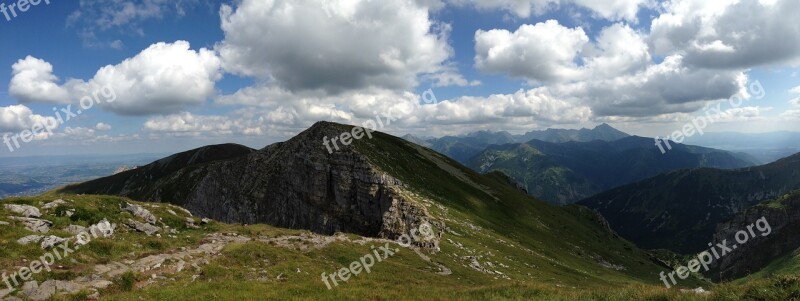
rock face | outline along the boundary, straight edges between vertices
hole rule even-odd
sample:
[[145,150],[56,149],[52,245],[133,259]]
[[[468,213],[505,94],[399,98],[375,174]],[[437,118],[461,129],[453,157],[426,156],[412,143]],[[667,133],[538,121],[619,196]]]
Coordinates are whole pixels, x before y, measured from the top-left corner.
[[[117,194],[144,201],[170,202],[188,209],[197,215],[228,223],[263,223],[286,228],[305,229],[324,234],[348,232],[375,237],[396,238],[409,229],[427,220],[425,209],[402,196],[403,183],[370,163],[370,158],[352,146],[342,147],[330,154],[323,144],[323,137],[336,137],[352,129],[348,126],[321,122],[288,141],[271,145],[261,150],[223,160],[209,161],[180,168],[171,173],[154,172],[154,164],[175,167],[174,163],[161,160],[137,170],[128,171],[130,179],[150,179],[140,182],[111,183],[109,179],[100,179],[64,189],[74,193]],[[216,145],[176,155],[169,158],[195,157],[191,153],[213,153]],[[163,174],[163,177],[153,177],[146,173]]]
[[[716,244],[726,238],[729,247],[733,244],[737,245],[736,249],[722,257],[716,262],[709,276],[716,280],[729,280],[738,278],[760,270],[776,259],[784,255],[789,254],[800,247],[800,222],[800,192],[796,192],[776,200],[749,209],[718,225],[712,241]],[[752,229],[754,234],[744,243],[736,243],[736,233],[742,230],[749,233],[748,226]],[[763,218],[759,228],[758,220]],[[763,230],[769,228],[769,231]]]

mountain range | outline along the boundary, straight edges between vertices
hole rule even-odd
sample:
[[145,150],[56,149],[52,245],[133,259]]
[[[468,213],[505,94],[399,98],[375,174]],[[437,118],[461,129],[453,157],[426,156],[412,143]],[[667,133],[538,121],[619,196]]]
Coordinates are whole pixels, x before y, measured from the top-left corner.
[[549,142],[558,143],[571,141],[586,142],[597,140],[612,141],[631,136],[604,123],[592,129],[549,129],[538,131],[531,131],[521,135],[514,135],[504,131],[495,132],[487,131],[479,131],[460,136],[447,136],[439,138],[430,138],[426,139],[408,135],[402,138],[420,145],[429,147],[458,161],[464,163],[491,145],[514,143],[523,143],[534,139]]
[[726,170],[710,168],[686,169],[669,172],[641,181],[606,191],[581,201],[577,203],[599,211],[608,220],[614,230],[623,237],[632,241],[641,247],[649,249],[667,249],[682,253],[690,253],[702,251],[710,241],[717,224],[732,217],[737,213],[800,188],[800,154],[797,154],[766,165],[732,170]]

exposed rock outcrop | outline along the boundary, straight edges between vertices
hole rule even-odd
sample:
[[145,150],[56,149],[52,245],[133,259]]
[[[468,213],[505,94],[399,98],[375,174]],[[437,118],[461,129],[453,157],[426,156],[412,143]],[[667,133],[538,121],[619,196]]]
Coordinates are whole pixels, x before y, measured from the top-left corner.
[[42,216],[38,208],[28,205],[5,204],[4,206],[6,210],[8,210],[14,213],[24,217],[30,217],[37,218]]
[[[127,175],[127,179],[148,179],[144,181],[127,181],[123,183],[106,183],[109,179],[102,179],[67,188],[70,192],[117,194],[144,201],[169,202],[184,207],[197,215],[228,223],[263,223],[286,228],[305,229],[324,234],[348,232],[369,236],[394,239],[429,219],[426,210],[400,194],[404,184],[371,163],[368,156],[359,152],[353,146],[342,147],[329,154],[323,143],[323,137],[337,137],[352,127],[321,122],[288,141],[272,145],[258,151],[245,153],[237,157],[214,160],[205,160],[201,163],[177,168],[174,162],[178,158],[194,157],[193,153],[213,153],[215,148],[231,146],[212,146],[176,155],[144,167],[114,176]],[[157,166],[168,166],[175,171],[170,173],[158,171]]]
[[[712,241],[715,245],[725,239],[729,248],[735,244],[736,248],[726,254],[716,261],[709,276],[715,280],[729,280],[738,278],[760,270],[776,259],[792,252],[800,247],[800,222],[800,192],[795,192],[780,199],[751,208],[718,225]],[[737,243],[736,234],[740,231],[748,232],[748,240],[744,243]],[[763,218],[761,223],[756,222]]]

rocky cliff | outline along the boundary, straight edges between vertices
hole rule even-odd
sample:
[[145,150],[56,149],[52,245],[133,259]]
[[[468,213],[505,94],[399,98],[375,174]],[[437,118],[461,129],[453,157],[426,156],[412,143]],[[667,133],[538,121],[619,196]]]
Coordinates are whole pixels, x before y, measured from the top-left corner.
[[[176,163],[173,157],[157,161],[147,166],[121,174],[116,179],[106,178],[65,188],[66,192],[122,195],[143,201],[166,202],[182,206],[201,216],[231,223],[263,223],[286,228],[305,229],[324,234],[347,232],[368,236],[394,239],[422,223],[430,220],[426,209],[403,195],[404,185],[399,180],[370,163],[370,159],[353,147],[342,147],[330,154],[322,142],[324,137],[334,137],[351,130],[349,126],[321,122],[288,141],[272,145],[257,151],[226,152],[232,156],[200,161],[183,161]],[[214,152],[205,147],[177,156],[191,158],[200,153]],[[164,170],[164,166],[174,167],[175,163],[182,167]]]
[[[718,225],[713,240],[715,244],[727,239],[727,245],[736,244],[736,248],[718,260],[709,274],[714,280],[730,280],[745,276],[760,270],[779,257],[789,254],[800,247],[800,236],[796,235],[800,230],[800,192],[795,192],[775,200],[751,208]],[[744,231],[749,233],[749,229],[753,229],[754,234],[744,243],[738,243],[736,239],[737,232]],[[763,218],[763,222],[757,222]],[[740,238],[745,237],[740,234]]]

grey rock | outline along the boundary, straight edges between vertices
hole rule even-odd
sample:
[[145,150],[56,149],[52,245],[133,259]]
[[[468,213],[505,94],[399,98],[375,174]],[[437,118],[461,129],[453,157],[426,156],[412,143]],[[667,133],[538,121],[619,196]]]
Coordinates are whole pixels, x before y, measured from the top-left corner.
[[39,235],[28,235],[17,240],[17,244],[18,243],[22,245],[27,245],[31,243],[37,243],[41,241],[44,237]]
[[193,218],[189,217],[187,217],[186,220],[186,224],[187,228],[196,229],[200,228],[198,227],[200,226],[195,225],[195,222]]
[[8,210],[14,213],[24,217],[32,217],[37,218],[42,216],[38,208],[28,205],[5,204],[4,206],[6,210]]
[[150,236],[162,230],[160,229],[162,228],[145,223],[138,222],[134,220],[130,219],[128,219],[126,224],[130,227],[137,231],[142,232],[149,236]]
[[51,236],[53,235],[46,237],[41,241],[41,248],[44,249],[49,249],[54,247],[66,241],[66,239],[56,236]]
[[4,221],[0,221],[0,225],[9,225],[9,223]]
[[49,221],[45,220],[32,218],[22,217],[18,217],[10,216],[9,219],[19,221],[23,223],[27,229],[34,232],[45,233],[49,232],[49,230],[53,223]]
[[52,209],[57,207],[61,205],[65,205],[68,204],[67,202],[61,199],[58,199],[54,201],[46,204],[41,208],[44,209]]
[[74,235],[78,235],[79,234],[87,231],[87,228],[79,225],[70,225],[63,230]]
[[115,225],[110,223],[107,219],[103,219],[103,220],[89,227],[88,232],[95,237],[110,237],[114,235]]
[[145,220],[149,224],[153,225],[157,222],[157,218],[148,210],[139,205],[133,204],[128,204],[122,209],[129,212],[135,216],[135,217],[139,217]]

